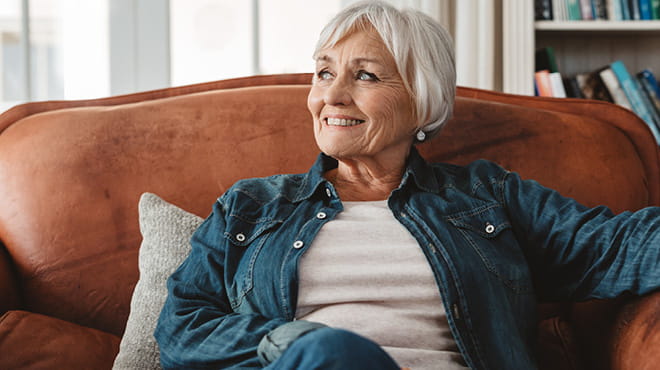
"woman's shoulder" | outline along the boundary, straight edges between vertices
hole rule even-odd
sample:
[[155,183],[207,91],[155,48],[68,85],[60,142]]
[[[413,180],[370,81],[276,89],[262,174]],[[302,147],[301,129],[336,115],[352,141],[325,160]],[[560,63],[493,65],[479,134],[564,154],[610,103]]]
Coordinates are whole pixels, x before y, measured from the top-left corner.
[[463,165],[448,163],[434,163],[430,164],[437,176],[441,176],[458,181],[462,180],[483,181],[495,181],[500,180],[510,172],[500,165],[491,161],[483,159],[479,159],[467,164]]
[[303,181],[305,174],[280,174],[271,176],[242,179],[235,183],[219,198],[225,202],[246,197],[260,204],[266,204],[278,198],[284,198],[292,200]]
[[431,164],[438,187],[438,192],[450,194],[454,196],[465,196],[471,198],[476,198],[486,200],[498,200],[506,178],[509,172],[496,163],[486,160],[478,160],[465,165],[461,165],[446,163],[435,163]]

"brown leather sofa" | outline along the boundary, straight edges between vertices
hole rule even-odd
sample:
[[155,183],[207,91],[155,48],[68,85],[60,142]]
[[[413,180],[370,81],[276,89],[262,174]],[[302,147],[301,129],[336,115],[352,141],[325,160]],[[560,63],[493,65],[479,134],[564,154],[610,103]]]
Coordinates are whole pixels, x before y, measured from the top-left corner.
[[[214,200],[236,180],[247,177],[306,171],[317,155],[306,105],[309,74],[250,77],[93,100],[27,103],[13,108],[0,116],[0,316],[0,368],[95,369],[111,368],[129,312],[129,302],[138,277],[137,259],[141,236],[138,226],[138,199],[143,192],[151,192],[197,215],[206,216]],[[419,147],[426,159],[463,164],[479,158],[487,158],[589,205],[607,204],[616,212],[660,204],[660,171],[658,147],[642,121],[625,109],[604,102],[519,96],[459,87],[454,118],[440,137]],[[660,364],[660,294],[601,302],[540,304],[539,357],[543,369],[652,369]]]

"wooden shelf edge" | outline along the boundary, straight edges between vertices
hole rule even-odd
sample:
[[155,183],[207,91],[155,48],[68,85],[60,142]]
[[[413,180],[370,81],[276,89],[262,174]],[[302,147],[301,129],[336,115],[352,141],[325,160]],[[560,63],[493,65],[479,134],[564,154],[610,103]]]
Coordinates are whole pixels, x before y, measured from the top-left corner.
[[534,27],[536,31],[622,31],[641,32],[639,31],[660,32],[660,20],[628,21],[609,21],[599,20],[593,21],[585,20],[583,21],[534,21]]

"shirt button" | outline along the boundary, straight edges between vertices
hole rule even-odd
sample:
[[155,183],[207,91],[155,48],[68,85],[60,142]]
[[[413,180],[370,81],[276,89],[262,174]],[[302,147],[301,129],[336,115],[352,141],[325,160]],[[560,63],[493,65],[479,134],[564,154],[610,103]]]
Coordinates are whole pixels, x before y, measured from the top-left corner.
[[237,241],[241,242],[245,241],[246,238],[244,234],[242,233],[237,233],[235,237]]
[[302,248],[304,244],[301,240],[298,240],[294,242],[293,245],[294,248],[298,249]]
[[333,197],[332,196],[331,190],[328,188],[326,188],[326,193],[329,198]]
[[316,217],[319,219],[325,219],[327,217],[326,213],[322,212],[318,212],[320,213],[317,213]]
[[485,229],[486,233],[491,234],[495,231],[495,227],[492,224],[488,223],[487,224]]

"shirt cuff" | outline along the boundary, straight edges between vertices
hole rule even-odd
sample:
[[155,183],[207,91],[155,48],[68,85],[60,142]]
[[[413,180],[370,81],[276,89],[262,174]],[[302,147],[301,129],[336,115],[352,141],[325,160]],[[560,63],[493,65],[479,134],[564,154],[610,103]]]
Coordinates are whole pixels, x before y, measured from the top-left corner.
[[285,350],[297,339],[308,333],[317,329],[326,327],[326,325],[319,323],[301,320],[297,320],[282,325],[271,331],[263,337],[258,346],[257,353],[262,366],[266,366],[280,357]]

